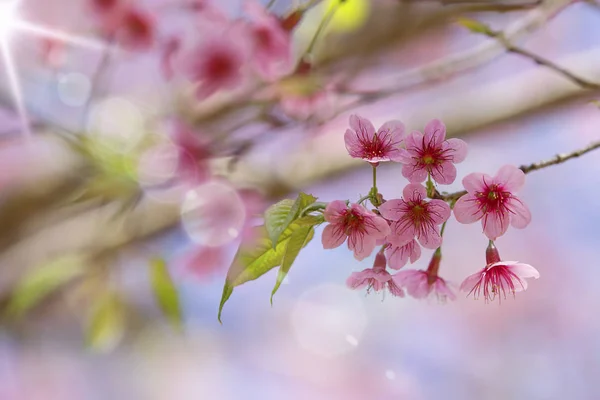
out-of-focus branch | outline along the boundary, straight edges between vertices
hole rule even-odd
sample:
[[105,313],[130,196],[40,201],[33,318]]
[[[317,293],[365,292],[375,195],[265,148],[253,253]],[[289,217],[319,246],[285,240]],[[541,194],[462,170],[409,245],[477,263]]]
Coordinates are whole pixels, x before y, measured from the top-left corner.
[[[541,161],[526,165],[522,165],[519,167],[525,174],[559,164],[563,163],[571,159],[580,157],[585,154],[600,148],[600,141],[596,141],[581,149],[569,153],[559,154],[549,160]],[[464,190],[448,194],[440,194],[437,190],[434,198],[446,201],[454,201],[468,193]]]

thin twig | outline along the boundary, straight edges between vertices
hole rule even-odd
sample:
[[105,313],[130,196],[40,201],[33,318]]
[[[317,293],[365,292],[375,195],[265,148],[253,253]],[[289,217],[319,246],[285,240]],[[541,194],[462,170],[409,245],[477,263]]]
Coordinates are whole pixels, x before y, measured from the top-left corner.
[[[587,146],[578,150],[569,153],[559,154],[548,160],[541,161],[526,165],[522,165],[519,167],[525,174],[563,163],[571,159],[579,157],[587,153],[600,148],[600,141],[596,141],[591,143]],[[440,194],[437,190],[433,198],[447,201],[455,201],[467,193],[465,190],[447,194]]]
[[497,39],[506,49],[509,53],[517,54],[529,59],[535,63],[550,69],[565,77],[581,87],[585,89],[593,89],[595,90],[600,89],[600,84],[588,80],[579,76],[541,56],[514,45],[507,40],[501,32],[490,31],[485,34],[490,37]]

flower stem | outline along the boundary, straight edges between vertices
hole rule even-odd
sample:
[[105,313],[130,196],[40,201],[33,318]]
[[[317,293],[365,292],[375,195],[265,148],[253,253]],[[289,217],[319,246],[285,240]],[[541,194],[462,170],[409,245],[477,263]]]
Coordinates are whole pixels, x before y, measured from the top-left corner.
[[435,191],[435,187],[431,179],[431,175],[432,174],[428,173],[428,178],[426,183],[427,195],[430,198],[434,198],[436,190]]
[[328,11],[324,16],[319,25],[308,47],[301,58],[300,57],[300,61],[304,60],[306,56],[312,54],[315,46],[318,40],[338,9],[339,4],[337,4]]
[[322,202],[316,202],[306,207],[300,212],[299,216],[301,217],[312,211],[320,211],[324,210],[327,206],[328,203]]
[[377,177],[376,179],[377,172],[376,174],[377,169],[377,165],[373,164],[372,165],[372,172],[373,184],[372,189],[375,195],[377,192]]

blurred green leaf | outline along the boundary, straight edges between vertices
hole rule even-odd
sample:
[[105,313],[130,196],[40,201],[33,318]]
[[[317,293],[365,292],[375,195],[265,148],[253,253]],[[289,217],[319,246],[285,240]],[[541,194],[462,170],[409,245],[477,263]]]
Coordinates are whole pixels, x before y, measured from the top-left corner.
[[182,329],[182,312],[178,292],[169,271],[165,260],[161,258],[156,258],[150,261],[150,273],[153,292],[156,300],[162,311],[176,329]]
[[47,296],[62,286],[83,273],[84,269],[84,260],[82,256],[78,255],[69,255],[58,258],[27,273],[16,286],[10,299],[7,308],[7,313],[15,317],[20,316],[35,306]]
[[86,341],[88,346],[97,351],[109,351],[115,348],[119,344],[125,333],[125,306],[116,293],[106,293],[98,299],[96,303],[93,307],[86,335]]
[[281,266],[279,270],[276,282],[271,295],[271,303],[272,305],[274,293],[276,293],[298,255],[301,249],[307,245],[311,241],[314,236],[314,227],[311,225],[302,225],[297,230],[293,231],[287,244],[284,256],[283,257]]
[[472,32],[486,35],[490,36],[493,35],[493,31],[486,25],[478,21],[472,19],[466,18],[459,18],[457,21],[458,24],[468,29]]
[[279,202],[268,208],[265,213],[265,224],[269,237],[274,245],[278,243],[279,237],[298,216],[302,210],[317,200],[317,198],[311,195],[300,192],[296,200],[286,199]]

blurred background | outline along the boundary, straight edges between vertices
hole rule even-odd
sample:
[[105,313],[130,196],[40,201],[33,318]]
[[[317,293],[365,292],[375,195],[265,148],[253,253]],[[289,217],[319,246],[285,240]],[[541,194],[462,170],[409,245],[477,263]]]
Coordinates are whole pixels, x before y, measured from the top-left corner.
[[[310,52],[306,51],[331,3],[277,0],[269,10],[283,20],[300,9],[302,18],[291,32],[292,58],[309,64],[309,75],[291,71],[274,79],[259,80],[252,72],[240,88],[196,100],[186,76],[165,77],[164,64],[175,41],[203,39],[208,3],[158,0],[127,3],[148,14],[147,22],[115,27],[98,12],[111,1],[22,0],[9,29],[0,13],[0,36],[3,50],[0,93],[0,400],[127,399],[528,399],[600,399],[596,378],[600,370],[600,296],[595,287],[600,258],[597,203],[600,166],[600,151],[528,175],[521,197],[532,210],[533,219],[527,230],[512,230],[495,242],[503,258],[532,264],[542,275],[525,291],[499,305],[458,295],[458,301],[443,303],[352,291],[344,285],[349,273],[370,267],[375,255],[359,263],[345,247],[323,251],[320,241],[322,225],[297,260],[270,305],[269,299],[277,274],[275,270],[236,288],[218,323],[217,312],[228,267],[243,236],[268,205],[303,191],[324,200],[357,199],[371,188],[371,168],[349,157],[342,141],[350,113],[358,112],[378,126],[388,119],[401,119],[409,130],[421,130],[432,117],[444,120],[450,136],[460,136],[470,145],[467,160],[458,165],[458,180],[444,191],[461,190],[461,178],[472,171],[493,174],[504,164],[523,165],[579,149],[599,139],[600,111],[593,101],[600,95],[525,57],[510,53],[496,39],[475,33],[456,23],[458,17],[470,17],[503,34],[514,45],[548,59],[591,82],[600,82],[600,8],[595,2],[550,0],[534,1],[346,1]],[[440,275],[457,286],[467,276],[484,267],[486,242],[479,224],[461,225],[451,219],[446,229]],[[406,182],[397,164],[379,167],[378,186],[386,198],[399,197]],[[249,18],[240,0],[212,1],[229,20]],[[404,268],[425,269],[432,252],[426,250],[419,261]],[[292,79],[303,91],[284,92]]]

